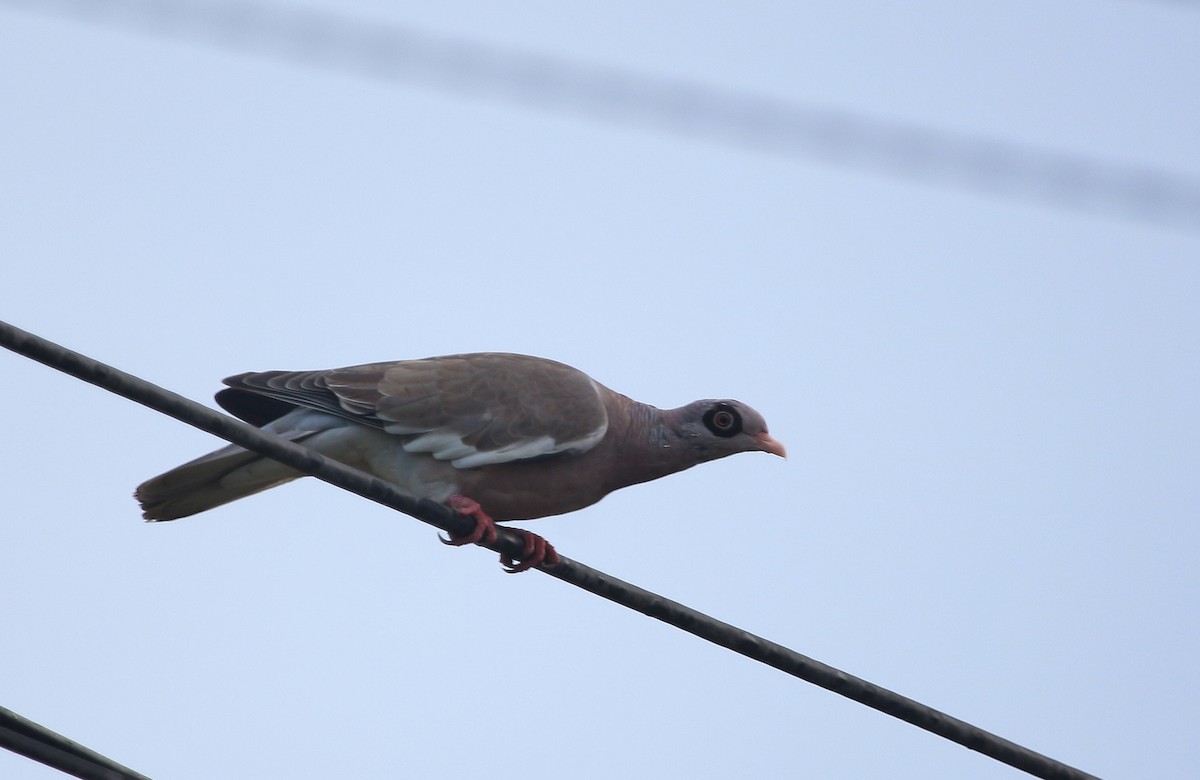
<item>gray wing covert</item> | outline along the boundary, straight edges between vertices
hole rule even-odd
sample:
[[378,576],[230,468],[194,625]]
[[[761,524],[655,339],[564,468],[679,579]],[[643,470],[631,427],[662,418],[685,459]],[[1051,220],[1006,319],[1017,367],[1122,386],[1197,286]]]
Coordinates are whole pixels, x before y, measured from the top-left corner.
[[218,394],[218,401],[231,412],[259,426],[296,406],[327,412],[399,435],[406,451],[427,453],[463,469],[588,450],[603,438],[609,426],[603,396],[608,391],[575,368],[540,358],[500,353],[479,353],[394,362],[370,364],[326,371],[249,373],[226,379],[231,388]]

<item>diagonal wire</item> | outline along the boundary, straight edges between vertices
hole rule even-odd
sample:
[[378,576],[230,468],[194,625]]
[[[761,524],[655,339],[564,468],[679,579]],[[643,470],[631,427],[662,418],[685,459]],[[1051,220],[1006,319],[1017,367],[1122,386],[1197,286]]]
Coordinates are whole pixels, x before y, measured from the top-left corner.
[[[1054,780],[1082,780],[1095,777],[920,703],[678,603],[562,556],[559,564],[540,571],[669,624],[735,652],[907,722],[1035,776]],[[0,321],[0,346],[144,405],[327,482],[455,534],[466,534],[475,523],[436,503],[407,496],[387,482],[324,457],[314,451],[268,433],[126,373]],[[492,549],[520,557],[524,544],[516,534],[504,529]]]
[[439,38],[402,27],[372,24],[321,11],[232,0],[2,0],[0,6],[52,13],[201,42],[385,80],[418,84],[449,92],[482,97],[705,139],[790,157],[805,158],[918,181],[1200,231],[1200,179],[1153,167],[1121,164],[988,137],[949,132],[845,111],[726,90],[695,82],[675,80],[461,40]]
[[144,776],[6,708],[0,706],[0,746],[63,772],[85,780],[150,780]]

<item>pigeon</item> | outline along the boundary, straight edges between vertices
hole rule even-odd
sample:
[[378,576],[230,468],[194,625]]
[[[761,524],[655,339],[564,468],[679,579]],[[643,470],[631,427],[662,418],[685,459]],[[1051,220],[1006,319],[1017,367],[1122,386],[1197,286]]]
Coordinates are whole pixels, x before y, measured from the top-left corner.
[[[215,399],[226,411],[260,428],[390,482],[405,494],[438,502],[475,521],[474,532],[442,540],[455,545],[494,543],[497,521],[527,520],[570,512],[592,505],[614,490],[655,479],[738,452],[758,451],[786,457],[785,447],[770,435],[761,414],[737,400],[699,400],[675,409],[659,409],[618,394],[571,366],[548,359],[509,353],[471,353],[411,360],[374,363],[329,370],[250,372],[227,378]],[[184,518],[301,477],[301,472],[232,444],[142,483],[134,492],[148,522]],[[510,573],[559,562],[553,546],[531,532],[510,528],[522,537],[525,550],[516,558],[501,556]]]

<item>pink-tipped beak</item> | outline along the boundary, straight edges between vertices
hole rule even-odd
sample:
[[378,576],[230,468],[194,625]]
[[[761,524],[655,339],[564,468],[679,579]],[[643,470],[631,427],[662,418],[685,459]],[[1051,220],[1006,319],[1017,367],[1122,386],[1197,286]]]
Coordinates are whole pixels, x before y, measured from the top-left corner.
[[787,459],[787,454],[786,449],[782,443],[772,437],[768,433],[764,432],[757,435],[755,438],[758,442],[762,451],[767,452]]

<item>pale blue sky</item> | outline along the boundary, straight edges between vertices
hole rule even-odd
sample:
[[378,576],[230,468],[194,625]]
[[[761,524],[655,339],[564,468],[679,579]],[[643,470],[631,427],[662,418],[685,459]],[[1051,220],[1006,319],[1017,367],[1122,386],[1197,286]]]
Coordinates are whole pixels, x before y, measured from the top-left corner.
[[[590,510],[531,524],[566,554],[1104,777],[1194,778],[1200,769],[1200,564],[1200,233],[895,179],[871,172],[368,79],[353,74],[0,6],[1,318],[204,402],[226,376],[248,370],[314,368],[487,349],[536,353],[576,365],[616,390],[664,407],[704,397],[737,396],[762,412],[793,457],[739,456],[615,494]],[[175,524],[143,525],[130,494],[139,481],[218,446],[212,437],[6,352],[0,393],[8,458],[0,565],[2,704],[155,778],[490,776],[517,768],[526,777],[1020,778],[1018,771],[538,574],[507,577],[486,551],[443,548],[428,527],[310,479]],[[399,3],[310,1],[309,8],[895,120],[1200,177],[1200,13],[1186,4],[1142,2],[874,3]],[[0,777],[37,780],[57,773],[0,752]]]

